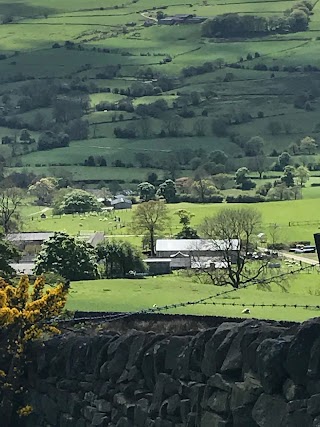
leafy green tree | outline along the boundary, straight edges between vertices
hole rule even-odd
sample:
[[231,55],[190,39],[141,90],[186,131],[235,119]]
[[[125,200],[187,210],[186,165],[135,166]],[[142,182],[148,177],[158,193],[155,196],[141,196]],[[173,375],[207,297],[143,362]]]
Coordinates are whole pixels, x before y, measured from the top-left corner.
[[157,191],[157,195],[161,197],[162,196],[169,203],[173,203],[176,199],[176,188],[174,180],[168,179],[160,185]]
[[262,180],[262,175],[267,169],[267,158],[264,154],[260,154],[255,156],[250,159],[250,166],[251,170],[258,172],[260,180],[261,178]]
[[213,183],[211,179],[207,178],[203,178],[200,176],[196,176],[196,177],[191,187],[192,192],[198,197],[201,203],[205,203],[211,197],[219,193],[218,189],[217,188]]
[[249,139],[246,143],[244,149],[246,156],[252,157],[260,155],[263,155],[265,142],[264,141],[262,137],[258,136],[254,136]]
[[224,173],[219,173],[215,175],[214,175],[212,179],[216,187],[220,190],[225,190],[227,186],[227,184],[231,181],[230,176]]
[[43,243],[41,250],[36,260],[34,272],[38,275],[43,273],[50,272],[58,274],[66,279],[73,281],[84,280],[90,280],[98,278],[98,274],[97,257],[95,249],[89,244],[85,242],[76,239],[65,233],[57,232]]
[[290,164],[291,158],[290,154],[287,152],[282,152],[278,158],[278,162],[281,169],[283,170],[285,167],[286,166]]
[[307,136],[303,138],[300,143],[300,147],[301,151],[306,152],[310,155],[315,153],[317,146],[315,139],[311,137]]
[[107,278],[123,278],[131,271],[145,272],[146,266],[138,250],[128,242],[118,241],[112,241],[104,241],[97,246],[98,261],[102,261],[104,265],[104,271],[103,275]]
[[281,178],[281,181],[288,187],[293,187],[295,184],[294,179],[296,175],[295,170],[296,169],[292,166],[289,165],[284,168],[284,174]]
[[143,182],[138,185],[138,189],[140,197],[143,201],[148,201],[154,199],[156,191],[154,185],[148,182]]
[[196,230],[190,226],[191,219],[194,215],[188,211],[183,209],[181,209],[174,213],[179,216],[179,222],[182,226],[182,227],[181,231],[177,233],[175,237],[178,239],[198,239],[199,237]]
[[210,161],[215,162],[213,163],[225,165],[228,159],[228,157],[223,150],[215,150],[210,153],[209,156]]
[[54,194],[58,186],[58,182],[56,178],[52,177],[45,177],[47,178],[42,178],[34,184],[30,186],[29,187],[29,193],[36,196],[37,198],[37,204],[40,205],[47,205],[51,204]]
[[83,190],[77,189],[68,193],[64,196],[60,205],[56,207],[57,213],[67,213],[65,214],[77,213],[92,212],[101,210],[101,205],[95,196]]
[[310,173],[307,167],[306,167],[302,165],[298,167],[295,172],[295,175],[299,183],[300,187],[301,187],[308,181],[310,177]]
[[152,255],[155,255],[155,237],[157,233],[163,231],[168,223],[169,219],[168,211],[167,207],[164,202],[160,201],[152,201],[141,203],[133,212],[131,225],[131,229],[138,234],[147,234],[148,236],[150,250]]

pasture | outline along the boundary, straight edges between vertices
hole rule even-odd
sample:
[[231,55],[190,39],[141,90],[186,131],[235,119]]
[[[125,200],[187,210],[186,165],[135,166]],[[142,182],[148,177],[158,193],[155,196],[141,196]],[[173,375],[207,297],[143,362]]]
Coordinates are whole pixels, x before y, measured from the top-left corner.
[[[64,231],[70,234],[75,235],[84,230],[99,231],[103,231],[106,235],[120,239],[126,239],[140,246],[142,238],[134,236],[130,228],[132,210],[120,211],[115,211],[111,213],[99,214],[51,216],[48,210],[46,219],[41,219],[40,214],[30,215],[30,207],[28,207],[28,214],[24,216],[24,231]],[[313,240],[313,234],[318,231],[320,227],[319,212],[319,202],[317,198],[300,200],[277,202],[259,203],[252,205],[246,205],[255,208],[262,214],[261,232],[269,233],[269,225],[276,223],[280,226],[279,232],[278,241],[285,242],[290,242],[304,240]],[[227,205],[223,204],[200,204],[180,203],[178,204],[167,204],[168,208],[170,219],[167,229],[164,231],[164,235],[169,237],[174,235],[180,230],[178,216],[174,214],[180,209],[186,209],[194,215],[191,225],[197,228],[204,218],[212,216],[222,207],[227,206],[231,208],[245,206],[234,204]],[[115,216],[121,219],[120,223],[114,220]],[[34,206],[34,212],[41,210]]]
[[[48,173],[50,167],[67,167],[75,181],[123,180],[127,185],[134,179],[144,179],[145,171],[139,170],[134,162],[135,154],[142,152],[157,153],[159,177],[166,168],[166,155],[185,148],[203,148],[207,153],[221,147],[240,167],[248,162],[241,148],[232,141],[231,135],[239,135],[243,140],[259,134],[265,141],[265,153],[268,157],[273,150],[284,150],[308,134],[318,138],[318,117],[320,76],[318,72],[305,72],[303,67],[307,65],[320,66],[318,51],[319,41],[320,3],[315,4],[308,31],[243,39],[208,39],[201,36],[201,25],[143,26],[149,15],[153,19],[159,9],[167,14],[188,13],[209,17],[228,12],[266,16],[281,16],[295,1],[240,1],[229,0],[223,4],[210,1],[184,5],[178,0],[165,0],[155,7],[146,0],[121,3],[111,0],[101,6],[101,1],[77,0],[48,2],[37,0],[10,3],[0,0],[0,14],[4,22],[0,27],[0,52],[8,56],[0,61],[1,78],[0,83],[1,95],[10,95],[13,104],[18,102],[18,89],[30,79],[49,79],[67,85],[76,80],[89,88],[90,110],[83,117],[91,124],[88,139],[71,142],[69,147],[40,152],[19,149],[8,165],[7,173],[20,170],[13,167],[25,167],[39,175]],[[150,66],[154,72],[175,79],[175,88],[156,95],[132,98],[132,103],[135,107],[142,103],[147,104],[160,99],[167,100],[170,109],[169,115],[179,113],[179,109],[171,106],[181,96],[189,96],[192,91],[198,91],[201,99],[199,105],[193,106],[194,117],[182,119],[182,136],[159,138],[160,131],[167,128],[163,118],[152,120],[152,135],[146,138],[141,136],[140,117],[133,113],[123,113],[122,121],[113,119],[113,112],[97,112],[94,107],[101,101],[117,102],[127,97],[111,91],[130,88],[139,79],[136,74]],[[212,120],[218,117],[233,116],[245,111],[252,118],[246,123],[235,123],[231,120],[227,137],[216,136],[211,129]],[[20,114],[12,108],[7,114],[9,118],[18,119],[32,128],[36,115],[41,114],[50,122],[52,118],[52,108],[42,107]],[[221,59],[224,65],[213,72],[183,77],[183,68]],[[88,155],[105,155],[108,167],[101,170],[80,167]],[[137,128],[137,138],[130,140],[114,137],[114,128],[128,126]],[[313,96],[309,110],[295,108],[293,104],[296,96],[310,91]],[[120,66],[121,70],[116,78],[100,78],[105,69],[112,65]],[[118,171],[109,166],[117,159],[130,164],[127,171]],[[269,121],[278,121],[283,128],[276,134],[270,133]],[[20,129],[0,127],[0,137],[18,133]],[[193,131],[200,118],[203,122],[203,134],[196,136]],[[279,71],[273,72],[254,68],[262,64],[272,67],[279,66]],[[294,72],[283,70],[285,66],[301,67]],[[74,48],[70,49],[65,46],[66,41],[74,43]],[[215,95],[210,98],[206,97],[208,90]],[[105,93],[106,87],[112,93]],[[163,58],[171,58],[167,63]],[[201,115],[205,109],[207,116]],[[180,175],[191,173],[182,171]]]
[[[172,304],[190,302],[216,295],[229,289],[225,287],[219,287],[208,284],[197,283],[182,275],[174,274],[166,276],[150,277],[143,279],[115,279],[80,282],[72,282],[67,305],[67,309],[85,311],[137,311],[150,308],[155,304],[159,307]],[[162,311],[166,313],[225,316],[228,317],[251,317],[265,319],[296,321],[302,321],[319,315],[319,309],[312,308],[252,307],[253,304],[320,305],[320,274],[316,270],[312,272],[302,272],[289,277],[287,293],[272,284],[271,290],[259,290],[254,286],[207,300],[208,304],[188,305],[183,307]],[[231,303],[242,304],[250,309],[251,313],[247,315],[242,314],[243,306],[232,306]],[[216,301],[217,305],[209,304]]]

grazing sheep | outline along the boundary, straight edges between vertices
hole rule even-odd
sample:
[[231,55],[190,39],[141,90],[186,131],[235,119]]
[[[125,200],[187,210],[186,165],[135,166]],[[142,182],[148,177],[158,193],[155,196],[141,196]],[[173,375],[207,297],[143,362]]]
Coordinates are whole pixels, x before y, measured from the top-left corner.
[[245,308],[242,312],[242,314],[250,314],[250,309],[249,308]]

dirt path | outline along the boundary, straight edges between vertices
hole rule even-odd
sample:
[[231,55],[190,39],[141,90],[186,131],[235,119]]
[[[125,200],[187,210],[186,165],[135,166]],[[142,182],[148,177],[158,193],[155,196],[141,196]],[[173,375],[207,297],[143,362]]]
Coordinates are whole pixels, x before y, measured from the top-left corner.
[[286,252],[280,252],[281,255],[288,259],[291,259],[295,261],[301,262],[312,265],[317,265],[319,264],[318,260],[307,258],[302,255],[295,254]]

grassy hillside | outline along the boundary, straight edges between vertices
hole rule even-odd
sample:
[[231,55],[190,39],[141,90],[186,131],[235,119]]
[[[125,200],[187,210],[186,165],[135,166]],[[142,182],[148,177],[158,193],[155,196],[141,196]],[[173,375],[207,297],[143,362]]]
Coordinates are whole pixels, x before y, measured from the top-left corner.
[[[71,310],[96,311],[136,311],[151,308],[155,303],[158,307],[183,302],[194,301],[215,295],[227,289],[207,284],[199,284],[185,277],[176,275],[132,280],[128,279],[102,280],[72,283],[71,290],[67,306]],[[251,316],[257,318],[296,321],[302,321],[318,315],[319,309],[309,308],[251,307],[252,304],[260,304],[317,305],[319,300],[318,291],[320,277],[317,272],[301,273],[291,278],[288,284],[288,292],[283,292],[274,285],[271,290],[259,290],[255,287],[243,289],[224,297],[215,298],[208,302],[214,301],[218,305],[191,305],[169,310],[164,312],[203,315],[211,315],[231,317],[247,317],[241,313],[244,307],[238,306],[232,306],[232,303],[243,304],[251,309]],[[223,307],[222,303],[228,304]]]
[[[86,94],[90,99],[90,107],[83,117],[90,125],[88,137],[80,141],[72,141],[69,147],[37,153],[35,144],[26,148],[18,145],[12,158],[8,162],[8,174],[15,167],[30,167],[39,175],[52,166],[67,165],[76,178],[86,181],[92,170],[79,172],[79,167],[89,155],[105,155],[108,165],[104,171],[96,171],[92,174],[96,180],[119,180],[119,173],[112,168],[112,161],[119,160],[129,163],[132,173],[123,174],[123,180],[129,182],[145,174],[143,170],[136,172],[135,154],[144,151],[159,153],[157,169],[166,169],[166,155],[185,148],[202,148],[207,153],[218,148],[222,149],[231,157],[241,158],[241,163],[245,165],[248,161],[242,149],[231,140],[237,135],[244,140],[257,135],[265,139],[265,153],[268,157],[274,149],[280,152],[308,134],[318,138],[320,79],[320,73],[306,69],[308,65],[319,67],[320,4],[316,1],[307,31],[278,35],[236,39],[209,39],[201,36],[201,25],[184,25],[143,27],[147,18],[154,19],[158,9],[167,14],[188,13],[209,17],[230,12],[263,16],[280,16],[294,5],[294,1],[228,1],[222,4],[212,1],[183,5],[180,0],[165,0],[155,5],[146,0],[118,2],[114,0],[80,0],[58,1],[30,0],[12,3],[0,0],[0,52],[7,57],[0,61],[0,95],[9,95],[11,102],[5,104],[6,113],[0,112],[7,120],[16,120],[31,129],[36,126],[39,114],[45,118],[45,127],[34,132],[36,137],[44,130],[53,126],[52,105],[35,108],[25,112],[15,108],[22,99],[21,88],[32,79],[39,79],[68,87],[77,87],[66,94],[72,97]],[[182,107],[173,104],[180,97],[186,99],[196,90],[201,98],[196,105],[188,105],[195,117],[181,119],[182,135],[159,138],[160,129],[167,129],[164,116],[152,120],[153,135],[141,137],[141,115],[123,112],[121,119],[111,111],[99,112],[94,109],[99,102],[118,102],[128,97],[112,91],[128,90],[135,81],[149,81],[137,75],[148,67],[159,74],[175,79],[173,88],[152,96],[130,98],[135,108],[141,103],[148,104],[162,98],[168,102],[171,118],[180,113]],[[209,73],[189,77],[182,74],[184,68],[223,59],[222,66]],[[222,137],[212,131],[212,120],[223,116],[231,117],[227,135]],[[137,131],[137,138],[130,140],[114,137],[115,126],[133,126]],[[297,95],[312,94],[309,108],[294,108]],[[122,66],[115,78],[99,78],[109,66]],[[21,127],[13,124],[9,129],[0,125],[0,136],[19,134]],[[233,118],[244,111],[251,116],[247,122],[237,123]],[[191,136],[199,119],[204,123],[201,136]],[[282,129],[275,133],[270,131],[270,121],[277,121]],[[254,69],[262,64],[268,67],[267,71]],[[71,49],[66,46],[67,41],[74,44]],[[0,155],[8,148],[0,147]],[[238,64],[240,69],[231,65]]]

